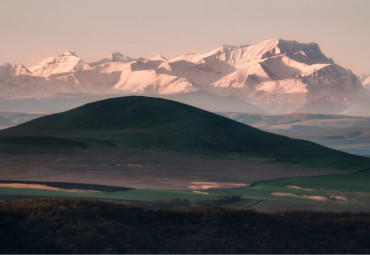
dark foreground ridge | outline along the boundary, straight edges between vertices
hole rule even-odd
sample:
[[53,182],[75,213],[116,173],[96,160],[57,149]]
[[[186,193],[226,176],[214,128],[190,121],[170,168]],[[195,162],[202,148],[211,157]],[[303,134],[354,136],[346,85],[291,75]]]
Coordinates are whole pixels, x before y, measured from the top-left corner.
[[356,214],[347,213],[309,212],[291,212],[271,214],[258,213],[252,210],[234,210],[218,208],[202,207],[171,211],[167,210],[152,211],[126,205],[97,201],[50,199],[34,200],[0,201],[0,253],[164,253],[325,253],[370,253],[370,244],[368,240],[370,233],[370,214],[366,213]]
[[324,147],[314,143],[290,138],[265,132],[218,115],[184,104],[164,99],[138,96],[114,98],[91,103],[68,111],[39,118],[15,127],[0,131],[0,152],[46,152],[60,151],[87,152],[91,151],[137,153],[154,153],[182,155],[186,154],[211,157],[241,159],[299,164],[309,166],[339,168],[350,170],[356,170],[370,166],[370,159],[341,152]]

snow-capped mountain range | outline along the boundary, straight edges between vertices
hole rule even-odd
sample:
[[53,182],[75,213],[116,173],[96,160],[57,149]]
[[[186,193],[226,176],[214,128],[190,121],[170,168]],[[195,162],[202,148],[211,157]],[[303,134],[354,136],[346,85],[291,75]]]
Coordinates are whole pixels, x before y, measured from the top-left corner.
[[316,43],[299,43],[295,41],[277,39],[265,41],[255,45],[223,46],[205,54],[187,54],[169,60],[160,55],[150,59],[142,58],[137,59],[126,56],[118,52],[113,53],[101,60],[91,63],[87,63],[72,52],[67,51],[60,55],[47,58],[38,64],[28,68],[20,64],[4,64],[0,66],[0,99],[17,99],[62,97],[66,95],[142,94],[162,96],[178,95],[188,93],[205,92],[223,97],[237,97],[270,113],[311,112],[340,113],[346,113],[359,94],[363,95],[366,91],[358,78],[349,70],[335,64],[333,60],[323,54]]

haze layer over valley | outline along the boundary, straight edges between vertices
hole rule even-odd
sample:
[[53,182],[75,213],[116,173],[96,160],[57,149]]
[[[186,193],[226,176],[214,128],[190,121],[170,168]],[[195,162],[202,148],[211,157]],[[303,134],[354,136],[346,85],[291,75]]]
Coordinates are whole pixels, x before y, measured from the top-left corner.
[[350,153],[359,155],[370,156],[370,117],[362,117],[339,115],[317,114],[305,114],[301,113],[278,115],[269,115],[245,113],[220,113],[220,114],[241,122],[266,131],[287,136],[294,138],[312,141],[331,148],[344,151]]

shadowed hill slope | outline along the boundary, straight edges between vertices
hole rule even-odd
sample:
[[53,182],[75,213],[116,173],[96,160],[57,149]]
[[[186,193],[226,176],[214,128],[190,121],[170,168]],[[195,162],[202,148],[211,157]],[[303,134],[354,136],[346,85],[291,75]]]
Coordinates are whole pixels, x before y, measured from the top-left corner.
[[351,170],[370,165],[370,159],[355,156],[323,147],[314,143],[290,138],[265,132],[221,116],[180,103],[163,99],[146,97],[132,96],[104,100],[88,104],[62,113],[46,116],[0,132],[0,151],[56,151],[60,150],[69,151],[112,151],[142,153],[158,153],[195,154],[204,156],[233,158],[290,163],[312,166],[341,168]]

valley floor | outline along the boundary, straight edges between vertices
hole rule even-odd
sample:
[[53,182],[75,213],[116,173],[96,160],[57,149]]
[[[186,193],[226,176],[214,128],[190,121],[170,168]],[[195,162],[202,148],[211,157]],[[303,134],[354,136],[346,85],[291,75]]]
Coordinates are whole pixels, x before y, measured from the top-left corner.
[[95,184],[145,189],[164,189],[168,190],[191,189],[195,186],[209,185],[209,182],[217,183],[215,188],[234,188],[240,186],[247,186],[255,182],[279,178],[310,176],[334,174],[343,174],[343,171],[298,167],[285,164],[274,164],[267,162],[251,162],[239,160],[218,159],[184,156],[184,157],[161,155],[136,155],[105,153],[48,153],[0,153],[0,175],[2,180],[25,181],[37,181],[79,183]]
[[283,210],[353,211],[370,211],[370,187],[368,183],[370,176],[370,169],[364,169],[356,172],[325,170],[262,162],[251,162],[236,160],[150,155],[134,155],[91,153],[68,154],[64,153],[34,154],[16,153],[0,153],[0,199],[40,198],[44,197],[104,199],[104,200],[153,202],[158,201],[167,201],[165,207],[173,200],[180,199],[189,201],[182,205],[190,206],[202,204],[222,206],[242,209],[249,208],[271,212]]

